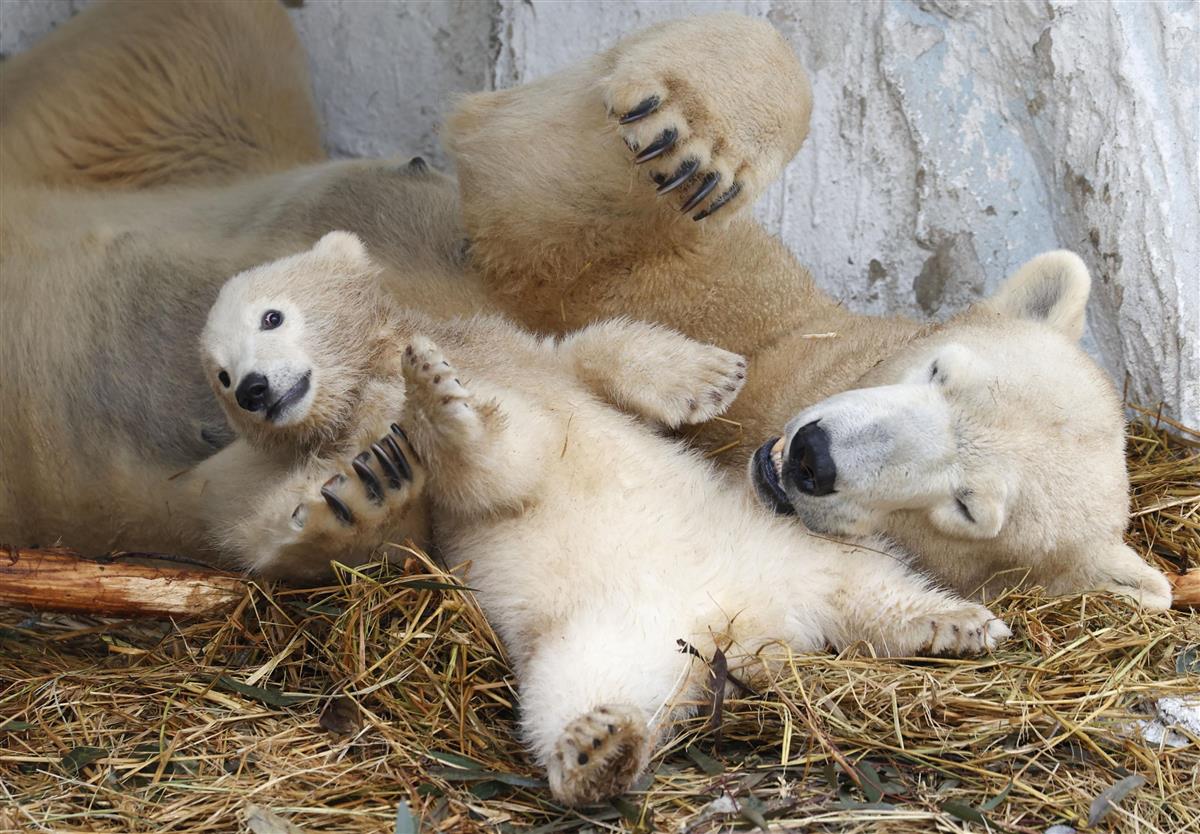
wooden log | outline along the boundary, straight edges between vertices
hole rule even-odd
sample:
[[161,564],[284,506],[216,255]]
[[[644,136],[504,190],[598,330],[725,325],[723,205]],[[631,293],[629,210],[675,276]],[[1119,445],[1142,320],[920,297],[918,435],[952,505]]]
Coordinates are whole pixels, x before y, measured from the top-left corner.
[[1173,588],[1173,600],[1172,607],[1178,609],[1200,608],[1200,568],[1183,574],[1167,574],[1167,577]]
[[231,608],[245,597],[246,581],[236,575],[161,561],[155,564],[133,561],[94,561],[68,549],[23,549],[0,546],[0,606],[13,606],[48,611],[122,617],[190,617],[215,614]]

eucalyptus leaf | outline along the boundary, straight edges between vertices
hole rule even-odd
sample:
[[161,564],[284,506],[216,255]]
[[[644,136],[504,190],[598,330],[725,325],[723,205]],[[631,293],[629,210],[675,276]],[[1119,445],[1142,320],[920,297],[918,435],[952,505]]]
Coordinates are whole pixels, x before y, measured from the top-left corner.
[[399,801],[397,808],[394,827],[394,834],[419,834],[419,824],[413,815],[407,801]]
[[100,748],[85,746],[74,747],[60,760],[64,770],[71,776],[78,776],[84,767],[108,756],[110,751]]
[[1094,799],[1089,808],[1088,823],[1089,828],[1093,827],[1109,813],[1114,805],[1138,788],[1145,784],[1146,779],[1138,774],[1133,774],[1122,779],[1103,791]]
[[724,765],[701,751],[695,745],[690,745],[685,750],[686,755],[706,774],[710,776],[716,776],[722,774],[725,770]]
[[953,800],[949,800],[942,803],[940,807],[944,811],[961,820],[983,824],[985,820],[983,813],[974,807]]

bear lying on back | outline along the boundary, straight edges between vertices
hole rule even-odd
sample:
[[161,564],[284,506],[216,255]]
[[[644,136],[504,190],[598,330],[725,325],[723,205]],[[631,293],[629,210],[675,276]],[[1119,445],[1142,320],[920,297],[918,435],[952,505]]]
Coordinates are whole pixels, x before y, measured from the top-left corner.
[[[558,799],[575,805],[596,801],[627,790],[674,719],[692,711],[708,667],[677,647],[682,639],[707,657],[720,647],[733,667],[751,674],[788,653],[866,641],[889,655],[988,651],[1010,633],[986,608],[939,589],[909,568],[903,555],[877,541],[861,547],[819,539],[764,509],[735,482],[728,482],[703,459],[615,407],[668,427],[710,418],[729,405],[744,380],[745,363],[739,356],[653,325],[613,319],[560,338],[537,338],[494,316],[442,322],[363,297],[372,266],[354,236],[332,232],[311,251],[236,276],[222,292],[204,335],[209,367],[247,369],[247,344],[287,391],[308,372],[307,415],[333,415],[326,442],[361,433],[342,417],[373,409],[362,398],[379,385],[390,392],[389,411],[402,405],[413,450],[430,473],[426,488],[441,549],[452,567],[469,564],[467,578],[514,660],[522,701],[522,731]],[[349,520],[317,507],[292,523],[301,530],[315,522],[352,528],[385,472],[374,468],[371,475],[346,483],[340,499],[355,502]],[[315,333],[387,333],[393,348],[360,352],[354,339],[335,342],[343,350],[308,350]],[[250,421],[255,437],[278,446],[291,441],[307,418]],[[345,289],[358,303],[325,304],[306,290],[313,276]],[[273,309],[289,323],[263,330]],[[274,333],[294,349],[267,350]]]

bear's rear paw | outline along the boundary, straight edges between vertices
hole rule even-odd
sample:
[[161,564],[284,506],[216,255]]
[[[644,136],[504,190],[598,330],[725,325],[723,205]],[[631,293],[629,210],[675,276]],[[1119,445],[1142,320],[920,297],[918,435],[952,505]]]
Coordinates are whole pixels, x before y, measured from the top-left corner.
[[567,724],[555,747],[548,769],[551,790],[558,800],[569,806],[587,805],[617,796],[627,791],[646,765],[650,747],[647,723],[643,712],[636,707],[623,705],[601,706]]
[[806,77],[789,46],[767,23],[728,16],[675,22],[624,44],[603,89],[604,100],[618,133],[632,153],[632,163],[647,169],[659,195],[668,196],[678,210],[700,221],[722,209],[729,215],[751,204],[797,150],[807,130],[809,91]]
[[911,646],[918,654],[937,655],[972,655],[990,651],[1009,638],[1012,633],[1008,626],[984,606],[967,601],[946,610],[915,618],[897,630],[896,638],[901,645],[901,652],[907,652]]

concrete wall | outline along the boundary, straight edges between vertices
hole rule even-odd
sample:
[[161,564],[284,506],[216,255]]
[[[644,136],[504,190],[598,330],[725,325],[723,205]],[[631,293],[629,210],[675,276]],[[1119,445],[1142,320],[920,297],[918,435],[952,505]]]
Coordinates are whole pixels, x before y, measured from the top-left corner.
[[[310,0],[292,13],[312,56],[314,82],[332,152],[353,155],[420,153],[437,160],[436,126],[454,92],[514,84],[544,75],[653,21],[725,8],[767,18],[785,34],[814,77],[814,132],[782,180],[756,207],[761,220],[780,235],[827,289],[858,310],[944,317],[986,293],[1027,258],[1048,248],[1069,247],[1084,256],[1096,278],[1087,345],[1122,385],[1128,372],[1130,397],[1148,403],[1164,401],[1170,414],[1200,425],[1200,9],[1196,2],[964,2],[960,0],[875,0],[861,3],[770,0],[555,2],[536,0],[456,0],[395,3],[378,0]],[[0,0],[0,51],[20,49],[80,5],[82,0]]]

